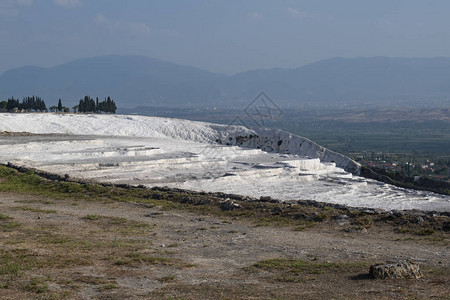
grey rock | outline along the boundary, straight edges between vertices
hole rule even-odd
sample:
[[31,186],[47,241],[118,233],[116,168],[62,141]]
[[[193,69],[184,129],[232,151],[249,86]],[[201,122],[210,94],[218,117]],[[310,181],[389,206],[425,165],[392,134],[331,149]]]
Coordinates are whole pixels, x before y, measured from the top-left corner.
[[269,196],[261,196],[260,199],[260,201],[264,202],[268,202],[272,200],[273,199]]
[[240,205],[228,199],[227,200],[220,202],[220,208],[223,210],[233,210],[241,207],[240,206]]
[[276,207],[272,209],[272,214],[277,215],[281,214],[282,210],[280,207]]
[[418,265],[416,265],[413,261],[407,260],[396,262],[395,263],[381,264],[371,265],[369,274],[375,279],[398,278],[410,278],[419,279],[423,277],[423,276]]
[[362,227],[351,227],[347,228],[344,228],[343,231],[349,233],[366,233],[368,232],[366,228]]

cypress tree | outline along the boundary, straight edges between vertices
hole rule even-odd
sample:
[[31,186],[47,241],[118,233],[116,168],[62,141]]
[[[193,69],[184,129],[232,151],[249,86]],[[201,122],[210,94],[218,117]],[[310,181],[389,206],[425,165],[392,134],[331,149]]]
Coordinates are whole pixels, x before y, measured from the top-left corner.
[[58,110],[60,113],[63,109],[61,99],[59,99],[58,104]]
[[84,103],[82,99],[80,99],[78,107],[78,111],[81,112],[85,112],[84,105]]

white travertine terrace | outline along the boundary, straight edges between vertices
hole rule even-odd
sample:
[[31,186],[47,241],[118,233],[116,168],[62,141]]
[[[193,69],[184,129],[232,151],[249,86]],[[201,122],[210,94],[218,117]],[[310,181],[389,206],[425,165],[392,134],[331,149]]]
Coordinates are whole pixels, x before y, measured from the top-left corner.
[[423,191],[407,190],[358,176],[359,164],[341,154],[329,150],[309,140],[283,131],[270,129],[249,129],[239,126],[230,126],[184,120],[153,117],[116,115],[54,114],[0,114],[0,131],[25,132],[57,135],[11,136],[0,136],[0,163],[10,162],[51,172],[106,182],[115,182],[153,186],[166,186],[215,192],[219,191],[256,197],[267,196],[282,200],[313,200],[357,206],[388,209],[412,209],[450,211],[450,197]]

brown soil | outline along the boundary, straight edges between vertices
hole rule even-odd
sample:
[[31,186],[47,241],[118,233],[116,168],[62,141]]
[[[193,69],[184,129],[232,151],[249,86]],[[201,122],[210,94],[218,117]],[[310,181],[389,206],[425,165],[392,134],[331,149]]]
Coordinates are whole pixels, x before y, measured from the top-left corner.
[[[150,208],[143,205],[106,200],[102,202],[77,199],[64,200],[0,193],[0,299],[57,299],[61,298],[78,299],[276,299],[383,299],[448,298],[450,282],[448,237],[419,236],[407,233],[395,233],[390,226],[380,226],[346,232],[338,222],[324,222],[299,232],[289,227],[258,226],[245,218],[203,215],[179,210],[164,210],[158,207]],[[411,259],[421,266],[424,279],[372,280],[367,275],[371,264],[387,261],[397,261],[403,259]],[[295,268],[288,264],[255,264],[268,259],[287,259],[300,262],[303,267]]]

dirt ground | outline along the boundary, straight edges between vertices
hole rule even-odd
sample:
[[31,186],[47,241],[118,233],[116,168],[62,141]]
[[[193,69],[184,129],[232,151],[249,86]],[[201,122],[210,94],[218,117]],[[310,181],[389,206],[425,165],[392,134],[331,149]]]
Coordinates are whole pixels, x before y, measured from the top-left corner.
[[[0,299],[236,299],[428,299],[432,298],[449,299],[450,274],[448,238],[440,239],[395,233],[390,229],[379,227],[353,232],[344,232],[342,224],[325,222],[318,226],[300,231],[284,227],[257,226],[244,218],[210,216],[177,210],[165,210],[160,207],[149,208],[144,205],[106,200],[102,202],[77,199],[56,199],[0,193]],[[422,279],[373,280],[367,274],[372,263],[410,259],[420,265],[424,275]]]

